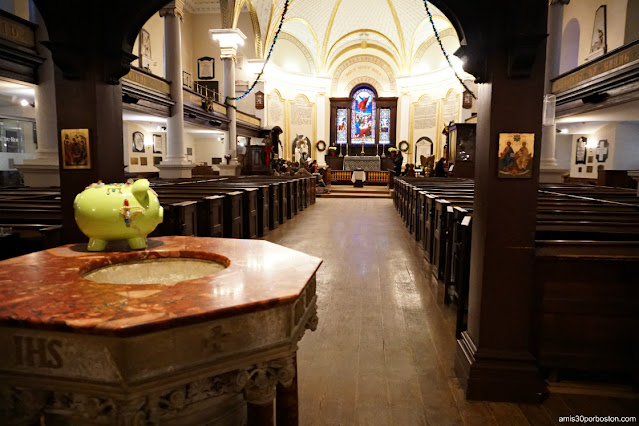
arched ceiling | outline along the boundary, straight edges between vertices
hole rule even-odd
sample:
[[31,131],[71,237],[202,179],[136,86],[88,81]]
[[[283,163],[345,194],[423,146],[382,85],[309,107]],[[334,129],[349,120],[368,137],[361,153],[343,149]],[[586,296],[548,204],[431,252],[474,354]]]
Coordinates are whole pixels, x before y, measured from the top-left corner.
[[[426,46],[434,42],[434,34],[422,0],[291,0],[282,30],[288,40],[296,39],[305,55],[309,54],[313,56],[313,73],[327,73],[333,67],[355,54],[361,54],[362,49],[373,55],[378,54],[391,57],[393,66],[398,73],[409,73],[418,62]],[[234,7],[235,15],[233,21],[237,25],[240,13],[249,13],[254,29],[259,29],[260,40],[256,42],[257,56],[265,56],[276,32],[285,0],[236,0]],[[457,35],[452,25],[439,9],[429,4],[438,31],[446,31],[448,35]],[[200,3],[220,2],[220,0],[186,0],[196,6]]]

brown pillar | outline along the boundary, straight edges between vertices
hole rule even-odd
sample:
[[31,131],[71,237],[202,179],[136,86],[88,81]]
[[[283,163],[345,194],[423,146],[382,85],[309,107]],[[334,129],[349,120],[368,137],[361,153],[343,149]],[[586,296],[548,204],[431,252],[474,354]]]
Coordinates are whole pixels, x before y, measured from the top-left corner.
[[131,53],[136,36],[142,26],[167,0],[147,0],[141,2],[126,0],[114,0],[107,2],[79,2],[75,0],[33,0],[46,24],[49,40],[42,42],[52,53],[53,60],[56,66],[54,80],[57,115],[57,147],[61,144],[61,129],[88,129],[90,162],[87,168],[64,169],[62,153],[59,148],[60,178],[62,197],[62,219],[66,242],[86,241],[75,224],[72,205],[75,195],[91,183],[100,180],[107,182],[122,182],[124,178],[122,110],[122,93],[119,79],[129,71],[131,61],[137,57]]
[[58,139],[62,129],[89,129],[90,169],[64,169],[62,149],[59,149],[60,175],[63,223],[65,242],[70,243],[87,240],[77,227],[74,217],[73,203],[75,196],[91,183],[101,180],[106,183],[124,182],[123,148],[122,95],[121,85],[106,84],[98,70],[90,70],[87,74],[87,78],[80,80],[71,80],[64,78],[61,72],[56,72],[55,80],[56,90],[56,104],[58,119]]
[[276,412],[277,426],[298,426],[299,422],[298,395],[297,370],[297,359],[295,354],[293,360],[294,376],[290,384],[287,386],[281,383],[277,383],[276,408]]
[[[536,402],[544,389],[532,350],[533,281],[536,209],[541,141],[542,99],[544,86],[546,2],[527,0],[509,4],[508,10],[496,11],[492,22],[485,22],[486,38],[483,54],[486,71],[484,83],[479,85],[479,108],[478,115],[470,286],[468,318],[468,329],[458,341],[456,369],[469,399]],[[498,179],[499,133],[535,133],[532,179]],[[508,33],[506,29],[512,29],[517,33]]]

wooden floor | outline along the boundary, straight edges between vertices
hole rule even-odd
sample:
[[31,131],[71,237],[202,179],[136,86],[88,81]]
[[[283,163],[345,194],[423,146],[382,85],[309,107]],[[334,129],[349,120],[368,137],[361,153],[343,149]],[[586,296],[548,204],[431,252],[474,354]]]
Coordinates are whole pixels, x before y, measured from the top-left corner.
[[559,415],[639,416],[639,400],[630,395],[620,398],[552,393],[542,405],[472,402],[466,401],[454,372],[454,308],[443,305],[442,285],[431,278],[430,266],[423,258],[423,252],[405,228],[390,199],[321,199],[313,206],[268,235],[267,240],[322,258],[324,262],[317,274],[319,325],[316,332],[307,332],[301,342],[298,355],[299,371],[300,425],[402,425],[509,425],[559,425]]

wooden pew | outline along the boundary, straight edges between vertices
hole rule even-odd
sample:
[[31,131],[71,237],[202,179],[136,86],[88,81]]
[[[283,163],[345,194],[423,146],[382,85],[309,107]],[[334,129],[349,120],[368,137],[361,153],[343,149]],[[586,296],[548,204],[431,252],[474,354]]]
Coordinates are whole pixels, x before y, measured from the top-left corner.
[[[628,195],[622,194],[620,198],[609,192],[603,201],[592,198],[598,195],[584,193],[577,197],[560,194],[545,194],[540,193],[538,206],[537,253],[545,254],[536,260],[536,286],[540,303],[536,310],[537,349],[539,365],[545,368],[579,368],[590,371],[629,372],[633,375],[635,385],[639,384],[637,355],[639,346],[636,331],[638,324],[639,291],[636,278],[639,274],[639,217],[636,204],[622,202]],[[450,196],[441,190],[440,194],[450,205],[440,200],[438,212],[442,217],[436,219],[436,224],[447,223],[448,243],[442,244],[443,228],[439,228],[439,245],[432,250],[446,250],[451,264],[445,263],[444,279],[455,286],[445,286],[445,297],[449,302],[451,291],[455,293],[458,305],[456,333],[459,337],[465,326],[467,313],[468,279],[469,275],[472,199]],[[610,303],[610,286],[618,293],[626,306],[619,310],[618,302]],[[593,325],[594,330],[580,326],[586,312],[595,325],[603,322],[607,326]],[[576,276],[571,272],[591,262],[591,269]],[[560,280],[555,274],[558,263],[563,267]],[[585,237],[592,239],[588,241],[568,241]],[[549,241],[539,240],[540,235],[554,239]],[[470,207],[464,211],[458,206],[465,204]],[[544,266],[541,262],[553,262],[551,266]],[[549,243],[552,247],[550,255],[546,247]],[[614,333],[605,332],[610,326]],[[441,263],[432,267],[441,269]],[[549,286],[557,293],[550,293]]]
[[245,234],[243,228],[242,199],[243,195],[243,191],[235,191],[228,189],[222,189],[220,190],[212,188],[201,189],[197,188],[188,189],[184,187],[162,186],[164,187],[152,187],[157,192],[161,202],[164,197],[168,197],[168,199],[183,197],[193,198],[194,197],[201,199],[212,196],[223,196],[223,236],[226,238],[243,238]]
[[535,354],[540,365],[547,369],[573,369],[631,374],[635,389],[639,389],[639,287],[639,241],[620,242],[600,241],[547,241],[539,240],[535,252],[535,290],[537,297],[535,308]]
[[[192,201],[196,203],[195,214],[195,218],[193,218],[192,212],[180,212],[177,217],[178,222],[182,218],[189,221],[194,219],[196,224],[195,229],[197,236],[210,237],[224,237],[224,195],[219,195],[207,196],[203,197],[198,195],[181,194],[177,195],[169,192],[165,192],[160,197],[160,201],[162,205],[166,204],[170,205],[186,201]],[[193,229],[193,225],[189,223],[183,223],[179,226],[185,229]],[[168,218],[165,211],[165,221],[170,222],[174,218]],[[169,229],[175,229],[174,225],[167,228],[167,233]],[[175,211],[179,208],[175,205],[172,210]]]
[[178,185],[179,191],[187,191],[194,193],[217,195],[241,192],[241,198],[243,238],[257,238],[259,233],[263,231],[263,222],[259,223],[259,215],[263,208],[259,202],[265,202],[264,198],[258,198],[262,193],[261,189],[256,187],[241,187],[230,185],[224,182],[212,182],[210,183],[184,183]]
[[9,223],[0,223],[0,229],[2,229],[2,233],[0,233],[0,260],[22,255],[59,246],[62,244],[62,225],[55,225],[31,223],[27,224],[23,223]]

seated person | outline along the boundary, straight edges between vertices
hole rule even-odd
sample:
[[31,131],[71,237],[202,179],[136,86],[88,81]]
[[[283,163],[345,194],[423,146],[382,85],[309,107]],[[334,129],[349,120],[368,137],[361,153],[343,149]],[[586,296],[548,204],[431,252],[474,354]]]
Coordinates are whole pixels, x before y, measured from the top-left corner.
[[446,172],[446,161],[444,157],[441,157],[441,158],[437,163],[435,167],[435,177],[446,177],[447,173]]

